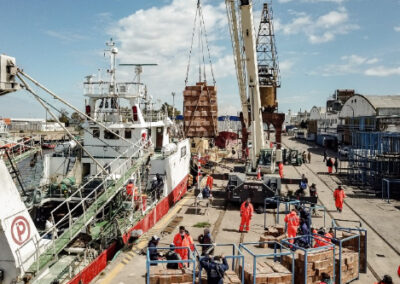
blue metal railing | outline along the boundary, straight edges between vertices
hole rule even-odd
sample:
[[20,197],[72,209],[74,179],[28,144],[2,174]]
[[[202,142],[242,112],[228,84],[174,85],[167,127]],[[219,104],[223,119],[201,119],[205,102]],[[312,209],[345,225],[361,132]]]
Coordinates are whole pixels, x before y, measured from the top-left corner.
[[[296,283],[295,282],[295,261],[294,252],[289,249],[289,247],[277,242],[250,242],[244,243],[239,244],[239,249],[242,250],[242,249],[248,253],[253,257],[253,284],[256,284],[256,279],[257,273],[256,266],[258,258],[273,258],[274,262],[278,261],[276,260],[282,261],[282,256],[288,255],[292,255],[292,265],[291,269],[292,277],[292,284]],[[263,244],[274,245],[274,253],[258,254],[254,253],[248,246],[252,245],[259,246]],[[244,266],[242,266],[242,284],[244,280]]]
[[[293,238],[288,238],[281,241],[281,243],[287,247],[292,249],[293,250],[300,250],[304,252],[304,283],[307,283],[308,267],[308,254],[325,250],[332,250],[333,254],[332,258],[333,266],[333,277],[331,278],[335,279],[335,245],[332,243],[324,240],[320,235],[316,234],[311,234],[313,235],[301,236],[297,236]],[[303,238],[304,237],[310,238],[312,242],[313,241],[317,238],[319,242],[322,242],[326,244],[325,246],[313,248],[304,248],[290,242],[291,240],[295,240],[299,238]],[[325,235],[324,238],[326,238]]]

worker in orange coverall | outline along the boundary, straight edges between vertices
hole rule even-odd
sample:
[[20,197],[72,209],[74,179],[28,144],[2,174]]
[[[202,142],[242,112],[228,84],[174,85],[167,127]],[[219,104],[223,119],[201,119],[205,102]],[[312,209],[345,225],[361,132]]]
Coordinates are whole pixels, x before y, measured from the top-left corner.
[[241,220],[239,231],[242,232],[246,231],[247,232],[249,231],[250,227],[250,221],[253,215],[254,209],[252,203],[251,205],[251,200],[250,198],[246,198],[248,199],[244,202],[242,204],[240,208]]
[[[296,209],[293,208],[290,213],[286,215],[284,220],[287,225],[287,232],[288,238],[294,238],[296,237],[298,228],[300,224],[300,219],[298,215],[297,214]],[[292,243],[295,241],[292,239],[288,242]]]
[[282,179],[283,177],[283,164],[281,161],[279,164],[279,174]]
[[334,192],[335,205],[338,211],[341,212],[343,207],[344,198],[346,198],[346,194],[345,194],[343,189],[341,185],[339,185],[339,186]]
[[[190,241],[186,233],[185,227],[184,226],[180,226],[179,228],[179,232],[175,235],[173,242],[175,247],[188,247],[190,248]],[[186,248],[176,248],[175,251],[175,252],[179,254],[182,260],[187,260],[188,258],[188,249]],[[181,262],[179,265],[180,269],[182,266]],[[187,265],[186,263],[185,266]]]
[[[313,231],[313,233],[315,233],[320,236],[313,236],[315,237],[314,241],[315,240],[314,248],[326,246],[330,245],[332,242],[331,243],[331,238],[333,238],[332,234],[328,232],[329,233],[325,233],[325,229],[321,228],[320,228],[318,232]],[[333,247],[330,248],[333,249]]]
[[206,184],[209,188],[211,191],[213,187],[213,177],[210,175],[207,176],[207,180]]

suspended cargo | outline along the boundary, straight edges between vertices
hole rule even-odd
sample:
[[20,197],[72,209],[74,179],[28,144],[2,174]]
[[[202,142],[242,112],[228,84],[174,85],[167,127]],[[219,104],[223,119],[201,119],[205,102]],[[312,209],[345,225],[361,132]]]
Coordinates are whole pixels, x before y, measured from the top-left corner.
[[186,137],[202,137],[213,138],[217,136],[217,120],[218,116],[217,97],[217,93],[216,86],[207,86],[205,82],[200,82],[193,86],[186,86],[183,93],[184,97],[184,128]]

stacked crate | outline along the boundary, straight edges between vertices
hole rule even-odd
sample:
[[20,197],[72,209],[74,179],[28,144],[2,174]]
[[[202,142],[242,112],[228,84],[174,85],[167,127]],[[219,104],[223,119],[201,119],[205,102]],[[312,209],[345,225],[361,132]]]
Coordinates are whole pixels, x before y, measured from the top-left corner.
[[[361,231],[359,235],[360,237],[360,271],[365,273],[367,271],[366,262],[366,253],[367,253],[365,245],[365,241],[366,237],[365,232]],[[346,248],[347,248],[356,252],[358,251],[358,238],[353,238],[353,239],[346,241],[341,245]],[[355,235],[356,234],[346,232],[342,232],[342,234],[341,238],[347,238],[347,237]]]
[[[344,248],[342,248],[342,253],[341,260],[342,264],[341,271],[341,276],[339,276],[339,269],[340,265],[339,258],[339,251],[337,248],[337,250],[335,258],[335,269],[336,283],[348,283],[358,277],[359,267],[359,262],[358,253],[352,250]],[[339,281],[339,277],[341,277],[341,282]]]
[[[297,250],[295,256],[295,283],[302,284],[306,284],[320,283],[322,273],[326,273],[333,277],[333,250],[326,248],[328,249],[311,252],[307,253],[307,267],[305,267],[305,253],[301,250]],[[282,257],[283,261],[282,263],[286,268],[291,269],[292,265],[292,255],[287,255]],[[306,271],[307,273],[307,279],[306,283],[304,280]]]
[[196,86],[186,86],[183,93],[184,97],[184,104],[183,108],[184,114],[184,129],[186,137],[207,137],[212,138],[216,137],[218,133],[217,124],[218,109],[217,108],[217,93],[216,86],[207,86],[205,82],[196,83]]
[[189,269],[166,269],[166,267],[162,266],[156,266],[158,267],[153,267],[151,268],[150,277],[150,284],[163,284],[184,283],[192,283],[193,279],[193,271]]
[[[261,260],[256,263],[256,275],[254,276],[253,269],[253,265],[249,264],[245,264],[244,271],[244,284],[254,284],[254,278],[255,276],[255,283],[260,284],[292,284],[292,273],[285,267],[278,262],[275,262],[271,260]],[[241,266],[239,268],[242,272]]]
[[[223,281],[224,284],[241,284],[241,281],[238,275],[234,271],[230,270],[229,270],[225,272],[225,275]],[[198,279],[196,279],[196,283],[199,284],[208,284],[207,275],[203,269],[200,283]]]
[[[276,226],[271,226],[267,228],[263,235],[260,236],[260,247],[265,248],[269,246],[269,247],[273,248],[275,242],[280,243],[280,241],[286,238],[285,230],[284,226],[278,225],[274,225]],[[271,243],[266,243],[266,242],[270,242]]]

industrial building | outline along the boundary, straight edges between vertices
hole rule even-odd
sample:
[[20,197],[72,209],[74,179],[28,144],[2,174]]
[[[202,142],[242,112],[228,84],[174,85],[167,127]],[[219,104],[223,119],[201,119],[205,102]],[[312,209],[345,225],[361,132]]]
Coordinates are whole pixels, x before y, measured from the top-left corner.
[[352,144],[352,133],[360,131],[400,132],[400,95],[384,96],[368,96],[357,94],[352,97],[345,102],[339,115],[340,121],[338,128],[338,135],[342,143],[350,145]]

